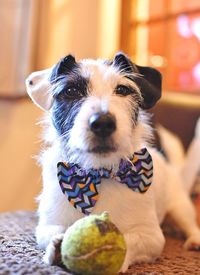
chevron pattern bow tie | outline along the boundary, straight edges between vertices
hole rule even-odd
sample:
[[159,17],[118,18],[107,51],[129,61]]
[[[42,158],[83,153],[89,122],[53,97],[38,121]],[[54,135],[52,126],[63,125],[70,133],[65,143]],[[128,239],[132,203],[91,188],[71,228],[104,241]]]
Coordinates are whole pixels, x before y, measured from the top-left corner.
[[136,192],[145,193],[151,184],[153,175],[153,165],[152,158],[147,149],[144,148],[139,151],[134,153],[134,154],[130,160],[121,160],[119,166],[119,170],[115,174],[110,170],[104,168],[96,169],[91,169],[88,171],[82,169],[76,164],[67,164],[63,162],[59,162],[57,165],[58,171],[58,178],[59,182],[62,192],[66,195],[68,200],[73,206],[84,214],[89,215],[92,211],[98,199],[100,188],[101,178],[111,178],[125,185],[129,188]]

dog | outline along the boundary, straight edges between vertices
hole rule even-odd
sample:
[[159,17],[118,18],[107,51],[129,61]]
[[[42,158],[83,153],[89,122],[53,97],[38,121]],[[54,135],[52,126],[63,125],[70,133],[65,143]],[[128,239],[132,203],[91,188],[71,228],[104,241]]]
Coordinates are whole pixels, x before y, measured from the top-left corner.
[[[46,145],[40,157],[40,161],[43,171],[43,189],[39,197],[39,222],[36,229],[37,242],[40,248],[46,250],[44,261],[51,265],[55,256],[56,247],[63,237],[64,232],[77,220],[83,217],[84,213],[75,208],[61,191],[57,174],[57,164],[62,161],[66,163],[72,163],[85,170],[102,168],[116,172],[122,159],[129,161],[130,156],[146,147],[153,162],[153,181],[146,192],[137,192],[113,178],[101,178],[99,198],[90,213],[97,213],[108,212],[112,221],[124,235],[127,246],[125,259],[120,271],[125,273],[129,266],[138,262],[151,262],[161,255],[165,243],[165,239],[160,226],[166,214],[170,215],[185,234],[187,239],[184,245],[185,249],[200,249],[200,231],[196,222],[195,211],[189,195],[193,180],[198,171],[200,163],[196,162],[196,166],[187,171],[187,167],[190,157],[186,158],[181,152],[180,146],[169,133],[165,140],[163,130],[161,136],[168,146],[167,151],[169,155],[167,160],[152,144],[153,131],[149,122],[149,116],[147,110],[154,106],[161,96],[161,75],[156,69],[135,65],[125,53],[118,52],[112,60],[97,60],[87,59],[78,61],[71,55],[67,55],[51,68],[41,71],[32,73],[26,80],[27,91],[34,103],[46,112],[44,141]],[[200,133],[199,129],[189,151],[189,155],[195,154],[200,147],[199,137]],[[174,146],[170,149],[170,138]],[[176,162],[171,156],[176,154]],[[176,164],[178,156],[181,156]],[[186,184],[183,179],[187,179]]]

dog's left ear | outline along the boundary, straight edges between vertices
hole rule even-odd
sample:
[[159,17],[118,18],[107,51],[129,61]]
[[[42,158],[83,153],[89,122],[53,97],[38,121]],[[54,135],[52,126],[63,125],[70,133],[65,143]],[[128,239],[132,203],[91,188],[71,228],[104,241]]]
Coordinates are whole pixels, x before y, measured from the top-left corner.
[[119,53],[114,57],[113,64],[118,67],[122,72],[127,73],[127,77],[135,82],[139,88],[141,92],[143,98],[143,102],[141,103],[141,107],[144,109],[148,109],[154,106],[161,96],[162,82],[162,78],[160,72],[153,68],[149,67],[145,67],[139,66],[133,63],[132,62],[126,55],[122,53]]

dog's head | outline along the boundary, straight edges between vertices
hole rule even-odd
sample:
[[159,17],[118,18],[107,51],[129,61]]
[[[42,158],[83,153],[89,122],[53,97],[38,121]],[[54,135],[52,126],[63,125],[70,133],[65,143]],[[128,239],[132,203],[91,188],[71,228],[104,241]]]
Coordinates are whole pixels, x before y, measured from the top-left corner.
[[156,70],[149,67],[143,67],[133,64],[128,57],[122,53],[118,53],[112,61],[98,60],[84,60],[77,62],[73,56],[69,55],[64,58],[57,64],[50,69],[34,73],[30,75],[26,82],[28,92],[35,103],[45,110],[49,111],[50,116],[57,133],[60,137],[62,145],[68,156],[69,161],[78,163],[82,166],[96,168],[100,166],[107,167],[119,162],[121,158],[129,156],[141,145],[145,131],[143,125],[144,119],[142,110],[151,108],[161,96],[161,74]]

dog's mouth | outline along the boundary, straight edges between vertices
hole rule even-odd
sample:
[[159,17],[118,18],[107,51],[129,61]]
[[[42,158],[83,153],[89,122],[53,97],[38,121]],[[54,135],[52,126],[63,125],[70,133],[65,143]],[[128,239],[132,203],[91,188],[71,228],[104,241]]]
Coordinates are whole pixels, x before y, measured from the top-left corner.
[[100,154],[108,154],[114,152],[118,151],[117,150],[117,147],[115,143],[114,144],[113,140],[109,139],[110,140],[102,139],[94,139],[92,143],[93,143],[91,147],[87,149],[89,153]]
[[105,145],[100,145],[93,147],[94,148],[88,150],[89,153],[102,154],[107,154],[112,152],[116,152],[117,151],[117,147],[113,146]]

